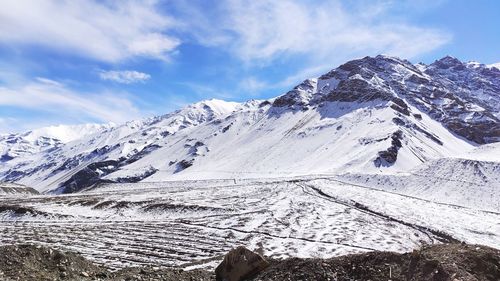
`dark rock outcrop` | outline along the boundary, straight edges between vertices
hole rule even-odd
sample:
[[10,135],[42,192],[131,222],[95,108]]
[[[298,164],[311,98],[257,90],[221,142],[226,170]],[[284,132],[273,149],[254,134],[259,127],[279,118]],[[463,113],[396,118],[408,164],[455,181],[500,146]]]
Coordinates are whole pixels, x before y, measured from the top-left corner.
[[269,264],[263,257],[258,254],[251,251],[244,247],[240,246],[230,251],[224,258],[221,264],[215,269],[216,277],[216,281],[241,281],[246,280],[251,277],[255,275],[267,267]]
[[[137,182],[156,173],[158,170],[152,167],[146,170],[141,174],[136,175],[129,177],[121,177],[116,180],[109,180],[103,179],[103,177],[118,170],[124,166],[133,163],[157,149],[161,147],[161,146],[154,144],[146,146],[140,151],[135,151],[128,157],[122,157],[117,160],[108,160],[93,162],[77,172],[68,179],[59,185],[57,192],[62,193],[74,193],[97,184],[118,182],[123,183],[130,183]],[[73,160],[79,162],[82,160]]]
[[392,165],[396,162],[399,149],[402,147],[403,132],[400,130],[398,130],[391,135],[391,145],[387,150],[381,151],[378,153],[378,157],[374,160],[374,163],[376,167],[384,166],[388,166]]

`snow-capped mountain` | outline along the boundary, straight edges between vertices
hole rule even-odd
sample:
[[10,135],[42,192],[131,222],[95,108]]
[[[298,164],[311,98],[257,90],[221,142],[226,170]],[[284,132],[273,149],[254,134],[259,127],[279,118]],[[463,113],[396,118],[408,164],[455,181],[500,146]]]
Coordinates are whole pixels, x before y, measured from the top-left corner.
[[115,125],[111,123],[109,124],[94,124],[72,125],[62,125],[45,127],[22,133],[8,134],[0,135],[0,163],[8,161],[20,156],[25,156],[58,147],[64,144],[83,137],[89,135],[97,133]]
[[391,174],[408,172],[435,159],[452,157],[474,149],[479,145],[500,141],[500,70],[479,64],[463,63],[453,57],[445,57],[429,65],[412,63],[394,57],[376,56],[350,61],[320,77],[306,80],[287,93],[274,99],[237,103],[214,100],[199,102],[169,114],[107,127],[68,142],[47,145],[51,149],[42,149],[2,160],[0,164],[0,181],[18,182],[44,192],[75,192],[102,182],[147,182],[176,179],[269,177],[326,173],[330,174],[351,173]]
[[500,63],[494,63],[496,64],[491,64],[487,66],[490,68],[494,68],[492,67],[499,69],[500,71]]

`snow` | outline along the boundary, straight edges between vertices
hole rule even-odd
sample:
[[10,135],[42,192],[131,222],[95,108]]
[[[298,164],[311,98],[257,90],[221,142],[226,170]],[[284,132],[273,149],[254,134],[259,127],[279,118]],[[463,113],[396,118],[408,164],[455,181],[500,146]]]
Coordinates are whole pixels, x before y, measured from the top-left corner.
[[499,71],[500,69],[500,63],[496,63],[492,64],[489,64],[488,66],[489,68],[493,68],[493,67],[498,69]]
[[[385,101],[376,101],[363,103],[329,102],[317,109],[305,111],[279,111],[270,107],[260,107],[258,102],[244,104],[230,103],[213,100],[189,106],[174,114],[138,122],[130,122],[72,142],[51,153],[33,155],[30,160],[32,168],[50,157],[56,162],[52,167],[22,178],[19,182],[33,187],[42,192],[51,190],[74,174],[74,170],[63,171],[53,175],[51,173],[69,159],[78,159],[78,167],[84,168],[87,163],[133,155],[153,144],[159,146],[148,154],[110,174],[106,178],[113,179],[125,177],[127,172],[133,177],[153,168],[159,171],[142,181],[153,182],[178,179],[253,178],[275,176],[275,177],[321,173],[335,174],[349,172],[380,173],[398,173],[407,171],[427,160],[454,155],[459,152],[473,149],[472,145],[457,138],[441,125],[416,108],[411,108],[412,112],[422,114],[422,120],[412,119],[419,127],[433,134],[445,144],[439,146],[432,139],[410,128],[401,128],[391,121],[398,114],[388,107]],[[390,167],[376,168],[373,163],[379,152],[391,146],[389,135],[400,129],[404,131],[404,144],[398,155],[400,160]],[[82,157],[97,148],[105,148],[110,152],[88,159]],[[177,164],[184,159],[194,162],[187,170],[179,171]],[[13,166],[20,162],[14,160],[6,163]],[[194,147],[198,141],[202,146]]]
[[498,213],[483,210],[479,208],[445,204],[433,199],[421,199],[401,194],[345,183],[327,175],[311,175],[304,177],[262,178],[240,180],[236,183],[232,180],[173,181],[157,183],[112,184],[104,185],[82,193],[69,195],[49,195],[25,197],[4,197],[3,202],[7,205],[27,206],[36,212],[17,215],[10,211],[0,212],[0,244],[16,242],[34,242],[78,252],[94,261],[112,268],[143,265],[167,266],[206,267],[216,264],[212,258],[223,255],[231,248],[242,245],[251,249],[262,248],[265,255],[273,257],[317,257],[322,258],[374,250],[406,252],[427,243],[440,243],[444,236],[435,231],[440,231],[460,241],[498,247],[500,243]]
[[[322,173],[331,174],[355,173],[396,175],[409,172],[425,162],[455,156],[473,150],[476,145],[450,132],[437,117],[458,102],[450,95],[435,96],[433,86],[419,82],[438,78],[448,83],[457,77],[472,75],[473,82],[489,82],[473,70],[481,65],[473,62],[467,64],[469,68],[457,72],[434,64],[427,66],[421,64],[413,65],[406,61],[388,56],[379,56],[364,61],[353,62],[352,68],[361,67],[360,72],[349,76],[349,70],[337,69],[320,78],[308,79],[285,94],[294,104],[282,107],[271,106],[275,99],[265,101],[253,100],[244,103],[228,102],[215,99],[198,102],[166,115],[131,121],[121,125],[54,126],[37,130],[18,136],[0,138],[0,150],[5,157],[0,164],[0,178],[32,186],[42,192],[51,192],[88,165],[101,161],[123,161],[115,171],[96,171],[108,179],[135,177],[147,171],[158,171],[141,181],[148,182],[194,179],[282,177]],[[491,122],[491,114],[498,116],[496,97],[483,87],[462,93],[482,103],[467,102],[457,114],[452,107],[450,115],[470,124]],[[383,100],[358,101],[342,102],[329,102],[325,97],[335,90],[340,82],[348,79],[360,79],[370,84],[370,91],[387,93],[389,97]],[[395,163],[376,167],[375,162],[380,152],[391,148],[391,136],[398,131],[402,132],[401,146]],[[409,114],[400,113],[390,107],[396,104],[388,100],[395,96],[408,105]],[[448,57],[439,61],[445,64],[461,64],[458,60]],[[408,93],[416,90],[429,91],[429,96]],[[441,71],[436,75],[431,71]]]
[[3,196],[25,196],[31,194],[35,194],[36,192],[32,189],[25,186],[13,183],[1,182],[0,183],[0,197]]
[[349,173],[338,176],[339,180],[359,186],[398,193],[422,199],[426,199],[445,204],[449,204],[500,213],[500,158],[500,147],[498,143],[480,146],[465,152],[458,153],[453,157],[441,158],[430,160],[403,174],[387,175],[370,175],[358,173]]
[[72,125],[62,125],[52,126],[36,129],[23,134],[23,137],[27,140],[31,142],[35,141],[41,137],[53,138],[65,143],[81,138],[85,136],[97,133],[116,125],[113,123],[109,123],[107,124],[94,124]]
[[470,151],[466,151],[461,153],[459,157],[467,159],[469,159],[481,161],[500,162],[500,143],[496,142],[498,143],[493,143],[479,146]]
[[[45,195],[26,195],[23,189],[0,185],[4,206],[23,206],[27,212],[5,209],[0,214],[0,244],[34,242],[75,251],[97,262],[113,268],[142,265],[181,266],[190,269],[217,265],[218,261],[213,259],[242,244],[252,249],[261,248],[271,257],[327,257],[376,250],[406,252],[427,243],[439,243],[449,240],[500,247],[500,143],[478,145],[452,133],[434,113],[447,114],[461,122],[485,122],[498,113],[494,88],[482,87],[460,92],[467,100],[462,109],[449,113],[447,108],[455,103],[451,87],[445,96],[436,95],[434,86],[419,82],[437,75],[447,83],[459,75],[470,75],[484,66],[470,62],[464,73],[456,73],[446,68],[436,75],[436,66],[412,65],[396,58],[382,56],[376,58],[378,73],[347,76],[347,71],[331,72],[319,79],[309,79],[285,94],[285,106],[272,105],[279,98],[238,103],[212,99],[189,105],[170,114],[114,125],[55,126],[22,134],[0,136],[0,151],[16,157],[0,161],[0,177],[35,188]],[[373,91],[388,94],[368,100],[334,101],[324,98],[337,88],[343,76],[366,81]],[[97,173],[100,181],[70,195],[56,195],[62,185],[83,170]],[[382,153],[397,147],[397,157],[394,163],[375,164]],[[474,82],[490,84],[479,76],[474,76]],[[102,183],[106,181],[124,182],[128,180],[140,181],[135,183]],[[404,90],[430,92],[426,96]],[[444,63],[458,63],[452,58],[446,58]]]

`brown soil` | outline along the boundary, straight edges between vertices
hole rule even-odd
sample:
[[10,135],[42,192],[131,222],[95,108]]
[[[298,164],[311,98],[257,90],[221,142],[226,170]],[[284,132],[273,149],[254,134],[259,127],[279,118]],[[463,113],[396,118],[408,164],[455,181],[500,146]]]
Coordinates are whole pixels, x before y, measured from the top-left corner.
[[478,245],[452,244],[443,244],[424,247],[409,253],[401,254],[389,252],[373,252],[362,254],[342,256],[330,259],[301,259],[295,258],[279,261],[271,261],[272,266],[252,280],[268,281],[275,280],[325,280],[349,281],[353,280],[390,281],[404,280],[411,281],[483,281],[500,281],[500,250]]
[[[352,280],[391,281],[405,280],[410,281],[424,280],[429,281],[500,281],[500,251],[486,246],[458,244],[443,244],[423,247],[410,253],[401,254],[389,252],[374,252],[362,254],[344,256],[328,259],[305,259],[293,258],[282,260],[270,260],[270,266],[251,280],[255,281],[306,280],[354,281]],[[128,268],[115,272],[111,272],[104,268],[96,265],[76,254],[63,252],[35,245],[0,246],[0,281],[21,280],[157,280],[180,281],[195,280],[202,281],[215,280],[215,275],[211,272],[199,270],[191,271],[184,271],[180,269],[143,267],[139,268]]]

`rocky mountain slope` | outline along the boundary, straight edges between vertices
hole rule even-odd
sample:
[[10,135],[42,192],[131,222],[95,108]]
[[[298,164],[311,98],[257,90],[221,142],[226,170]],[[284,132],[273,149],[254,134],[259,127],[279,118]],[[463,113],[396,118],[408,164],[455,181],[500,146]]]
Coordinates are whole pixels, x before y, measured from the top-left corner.
[[260,101],[252,100],[245,103],[233,103],[216,100],[203,101],[169,114],[105,128],[66,143],[51,142],[27,153],[16,152],[17,157],[11,157],[12,153],[3,154],[0,164],[0,180],[25,184],[44,192],[71,193],[105,182],[150,182],[171,179],[226,178],[243,178],[269,176],[289,176],[316,173],[348,173],[391,174],[407,172],[433,159],[452,157],[481,145],[500,141],[500,69],[475,63],[464,63],[452,57],[445,57],[429,65],[413,64],[408,61],[388,56],[376,56],[350,61],[318,78],[306,80],[287,93],[274,99]]

